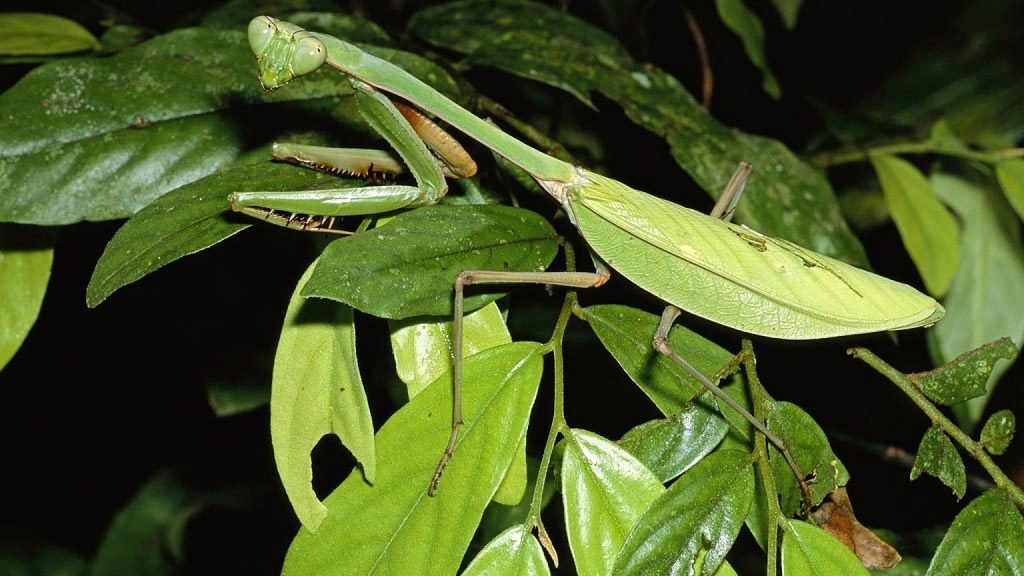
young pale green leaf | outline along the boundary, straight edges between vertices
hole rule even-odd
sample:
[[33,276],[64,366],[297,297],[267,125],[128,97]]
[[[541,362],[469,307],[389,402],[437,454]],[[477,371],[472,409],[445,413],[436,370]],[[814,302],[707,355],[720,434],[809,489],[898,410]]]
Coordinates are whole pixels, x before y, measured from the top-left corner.
[[141,210],[121,227],[108,244],[98,262],[86,290],[86,300],[89,307],[97,306],[117,290],[180,258],[198,252],[237,233],[259,221],[247,217],[230,215],[227,196],[230,192],[279,190],[284,191],[336,189],[359,185],[359,181],[347,181],[333,176],[282,164],[263,162],[232,167],[182,186],[158,199]]
[[964,353],[953,360],[931,371],[909,375],[909,377],[927,397],[933,401],[947,406],[957,404],[985,394],[986,386],[998,361],[1002,359],[1013,361],[1018,353],[1018,349],[1010,339],[1005,337]]
[[510,464],[515,449],[526,428],[543,368],[541,346],[534,343],[513,343],[484,351],[466,360],[463,403],[465,422],[436,496],[429,497],[426,490],[449,437],[452,398],[450,374],[444,374],[391,417],[376,437],[378,463],[375,485],[366,484],[361,474],[353,473],[324,501],[330,512],[315,535],[301,529],[289,549],[282,573],[287,576],[322,576],[358,574],[455,574],[486,506]]
[[550,573],[543,551],[538,541],[522,523],[508,529],[487,544],[474,559],[462,574],[462,576],[544,576]]
[[[533,212],[505,206],[429,206],[402,214],[382,226],[332,242],[324,252],[303,294],[341,301],[369,314],[391,319],[398,319],[421,315],[452,316],[453,288],[456,277],[462,270],[542,271],[550,264],[557,250],[556,233],[548,222]],[[497,298],[497,294],[472,294],[475,290],[471,287],[465,305],[467,310],[475,309]]]
[[100,49],[100,43],[90,32],[77,23],[66,18],[50,14],[22,12],[0,13],[0,55],[52,55]]
[[[585,308],[587,321],[603,344],[629,376],[667,417],[679,413],[703,390],[703,386],[676,364],[653,349],[651,341],[659,322],[658,316],[630,307],[618,305],[598,305]],[[669,342],[677,352],[708,377],[712,378],[716,372],[732,359],[732,354],[708,340],[681,326],[675,325],[669,335]]]
[[798,520],[789,520],[784,523],[785,529],[782,544],[782,567],[784,576],[833,576],[837,575],[850,576],[868,576],[868,572],[855,555],[840,542],[821,529],[809,523]]
[[995,170],[998,182],[1005,196],[1019,217],[1024,219],[1024,159],[1012,159],[1003,161],[995,165]]
[[681,411],[665,419],[659,419],[646,422],[629,431],[617,442],[652,471],[661,482],[667,482],[686,471],[718,445],[728,432],[728,424],[718,412],[717,405],[708,392],[691,401]]
[[[398,376],[406,385],[410,400],[439,375],[451,369],[452,349],[452,321],[412,317],[402,320],[390,320],[389,325],[392,350]],[[463,318],[463,352],[467,357],[488,348],[512,342],[510,334],[497,304],[491,303]]]
[[988,452],[997,455],[1004,453],[1009,446],[1015,432],[1015,417],[1012,411],[1008,409],[1004,409],[997,412],[992,415],[985,424],[981,432],[980,443]]
[[777,80],[767,65],[765,53],[765,32],[759,17],[740,0],[716,0],[715,4],[719,17],[726,26],[739,36],[742,41],[748,58],[763,73],[762,88],[768,95],[777,100],[781,95],[781,90]]
[[795,28],[800,10],[803,0],[772,0],[772,4],[774,5],[787,29],[791,30]]
[[717,122],[691,97],[675,78],[654,66],[637,64],[612,36],[557,9],[536,2],[502,1],[494,2],[453,2],[419,11],[410,22],[409,28],[424,40],[467,54],[469,63],[491,66],[563,89],[590,105],[589,94],[596,91],[620,104],[634,122],[666,139],[677,163],[709,194],[718,197],[741,160],[751,163],[758,169],[748,185],[736,218],[755,229],[863,267],[867,263],[863,249],[839,213],[837,200],[828,182],[818,170],[804,163],[780,142],[736,131]]
[[264,380],[256,381],[237,381],[215,380],[208,383],[206,389],[208,402],[211,408],[218,417],[226,417],[249,412],[269,404],[271,395],[269,383]]
[[701,550],[707,551],[702,574],[711,574],[718,569],[742,526],[753,498],[754,478],[751,455],[733,450],[720,450],[706,457],[683,475],[660,497],[653,502],[631,531],[617,558],[613,572],[617,576],[673,573],[688,574]]
[[[936,364],[941,364],[979,346],[1003,337],[1010,337],[1018,348],[1024,343],[1024,307],[1019,305],[1024,299],[1024,253],[1020,245],[1019,220],[989,178],[979,179],[934,172],[931,179],[936,194],[957,213],[963,224],[961,251],[961,265],[945,301],[947,316],[932,330],[941,357]],[[994,384],[1009,366],[1010,362],[999,362],[989,377],[987,387],[989,393],[967,402],[965,411],[957,412],[962,426],[970,427],[979,422]]]
[[[825,434],[812,417],[793,403],[772,401],[768,404],[767,427],[783,440],[804,475],[812,475],[813,479],[809,484],[813,505],[819,504],[828,494],[849,481],[848,471],[832,450]],[[771,467],[780,496],[780,504],[784,514],[791,515],[799,511],[801,495],[793,471],[787,464],[782,454],[769,443]]]
[[637,520],[653,501],[666,491],[661,483],[643,464],[617,445],[597,435],[584,430],[572,429],[566,435],[561,477],[566,529],[577,572],[582,576],[601,576],[618,573],[612,571],[616,556]]
[[966,489],[966,473],[963,461],[949,437],[938,426],[932,426],[924,435],[918,449],[910,475],[911,480],[917,479],[922,472],[926,472],[937,478],[952,489],[958,500],[964,496]]
[[373,424],[357,363],[355,327],[352,308],[330,301],[305,299],[300,295],[316,264],[310,266],[299,281],[289,303],[274,360],[271,401],[271,436],[277,468],[290,502],[304,528],[315,533],[329,512],[317,497],[311,485],[313,474],[310,453],[323,436],[334,433],[359,461],[366,480],[372,483],[377,475]]
[[0,228],[0,371],[18,350],[34,324],[45,296],[53,258],[54,235],[47,230],[3,224]]
[[928,569],[927,576],[946,576],[1024,574],[1024,520],[1009,494],[1000,489],[993,489],[975,499],[957,515],[938,548]]
[[937,297],[946,293],[957,271],[960,259],[959,238],[959,229],[953,217],[937,198],[925,176],[907,161],[892,155],[875,154],[870,157],[879,179],[894,222],[912,259],[921,275],[928,292]]

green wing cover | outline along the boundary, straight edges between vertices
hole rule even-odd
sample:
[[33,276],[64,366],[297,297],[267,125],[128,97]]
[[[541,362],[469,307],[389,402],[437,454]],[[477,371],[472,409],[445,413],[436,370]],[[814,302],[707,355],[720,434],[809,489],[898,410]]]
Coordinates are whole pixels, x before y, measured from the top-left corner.
[[814,339],[927,326],[941,318],[945,310],[933,299],[908,286],[825,256],[778,238],[766,236],[743,226],[728,223],[625,186],[618,181],[585,171],[585,182],[570,188],[568,202],[582,235],[594,251],[615,270],[644,289],[678,307],[699,316],[745,332],[785,339]]

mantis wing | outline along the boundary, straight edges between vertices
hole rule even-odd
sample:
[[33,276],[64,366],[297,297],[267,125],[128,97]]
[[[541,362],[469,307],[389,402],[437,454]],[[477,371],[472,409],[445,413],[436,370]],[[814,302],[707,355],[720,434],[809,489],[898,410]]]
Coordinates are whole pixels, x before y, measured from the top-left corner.
[[600,257],[635,284],[672,304],[704,318],[745,332],[785,339],[814,339],[931,325],[945,314],[943,308],[933,299],[906,285],[877,275],[773,237],[711,217],[633,189],[617,181],[585,171],[587,182],[570,190],[569,203],[583,237]]

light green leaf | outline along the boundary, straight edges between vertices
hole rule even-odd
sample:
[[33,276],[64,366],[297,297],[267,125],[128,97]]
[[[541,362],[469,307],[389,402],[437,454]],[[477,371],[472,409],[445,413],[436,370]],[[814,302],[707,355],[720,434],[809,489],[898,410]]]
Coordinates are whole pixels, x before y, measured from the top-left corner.
[[997,455],[1004,453],[1009,446],[1015,432],[1015,417],[1012,411],[1008,409],[1004,409],[997,412],[992,415],[985,424],[981,432],[980,443],[988,452]]
[[427,41],[468,55],[467,63],[491,66],[563,89],[590,105],[589,95],[595,90],[619,104],[635,123],[666,139],[677,163],[711,196],[719,196],[741,160],[757,167],[738,210],[737,219],[757,230],[863,267],[867,263],[863,249],[842,218],[830,184],[818,170],[802,162],[780,142],[734,130],[712,119],[674,77],[655,67],[636,63],[612,36],[564,12],[537,2],[507,1],[453,2],[419,11],[409,23],[411,31]]
[[800,8],[804,0],[772,0],[772,4],[774,5],[787,29],[792,30],[796,26]]
[[957,271],[960,259],[959,238],[959,229],[953,217],[937,198],[928,181],[914,166],[905,160],[891,155],[873,154],[871,160],[879,179],[893,219],[899,231],[907,250],[921,275],[928,292],[937,297],[946,293]]
[[926,472],[937,478],[952,489],[958,500],[964,496],[966,489],[966,474],[963,461],[949,437],[938,426],[932,426],[924,435],[918,449],[910,475],[911,480],[917,479],[922,472]]
[[[409,398],[413,398],[427,385],[443,373],[451,369],[452,349],[452,321],[418,317],[401,320],[390,320],[389,325],[392,348],[398,377],[406,384]],[[463,353],[467,357],[486,349],[513,341],[497,304],[491,303],[465,317],[463,321]]]
[[964,353],[954,359],[931,371],[909,375],[909,377],[927,397],[933,401],[947,406],[957,404],[985,394],[987,384],[995,367],[1001,359],[1013,361],[1018,353],[1018,349],[1009,338],[1004,337]]
[[739,36],[742,41],[748,58],[762,72],[763,78],[762,88],[768,95],[777,100],[781,95],[781,90],[777,81],[767,64],[765,53],[765,33],[759,17],[740,0],[716,0],[715,4],[720,18],[726,26]]
[[183,257],[205,249],[247,228],[259,221],[230,213],[226,197],[230,192],[245,191],[332,189],[358,185],[358,181],[347,181],[333,176],[282,164],[267,161],[228,168],[173,190],[142,209],[121,227],[107,245],[95,268],[86,291],[86,303],[92,307],[97,306],[117,290]]
[[643,464],[617,445],[597,435],[584,430],[572,429],[566,435],[561,477],[566,529],[576,568],[580,576],[601,576],[615,574],[612,570],[616,556],[635,522],[653,501],[665,491],[661,483]]
[[[693,399],[704,390],[703,386],[679,366],[653,349],[651,341],[659,322],[658,316],[630,307],[618,305],[598,305],[584,308],[587,321],[603,344],[629,376],[667,417],[676,414],[686,408]],[[684,327],[675,325],[669,335],[669,343],[695,367],[710,378],[721,368],[732,359],[732,354],[710,341]]]
[[938,548],[928,569],[927,576],[962,576],[970,574],[999,575],[1014,575],[1024,573],[1024,520],[1009,494],[1000,489],[993,489],[975,499],[957,515]]
[[[1020,246],[1019,220],[989,179],[979,180],[937,172],[932,175],[932,185],[937,195],[958,214],[963,225],[960,253],[961,264],[945,302],[947,314],[932,330],[941,357],[937,363],[941,364],[975,348],[1003,337],[1009,337],[1019,349],[1024,341],[1024,289],[1024,254]],[[979,421],[994,384],[1009,366],[1010,362],[1000,362],[993,371],[987,383],[988,394],[967,402],[965,411],[957,412],[961,425],[969,428]]]
[[522,523],[506,530],[490,542],[478,554],[462,574],[462,576],[544,576],[550,573],[543,551],[539,543]]
[[[832,450],[825,434],[812,417],[793,403],[772,401],[768,404],[767,427],[783,440],[804,475],[812,475],[813,481],[808,482],[813,505],[817,505],[830,493],[840,486],[846,485],[849,480],[849,472]],[[792,470],[787,464],[783,456],[773,445],[769,444],[771,469],[780,495],[780,504],[784,514],[791,515],[800,510],[800,491]]]
[[995,169],[998,182],[1005,196],[1019,217],[1024,219],[1024,159],[1009,159],[996,164]]
[[[343,302],[369,314],[391,319],[422,315],[451,316],[453,312],[453,287],[457,275],[464,270],[542,271],[551,263],[557,251],[556,232],[546,220],[531,211],[505,206],[428,206],[401,214],[382,226],[333,241],[324,252],[304,292],[305,296],[327,298]],[[466,310],[473,310],[497,298],[498,294],[470,294],[465,300]]]
[[833,576],[837,575],[850,576],[868,576],[868,572],[854,554],[835,538],[816,526],[799,520],[784,521],[785,530],[782,543],[782,567],[784,576]]
[[[522,499],[514,505],[506,505],[492,501],[485,510],[478,534],[478,537],[485,541],[495,538],[502,532],[525,521],[529,513],[532,502],[532,498],[524,496],[532,495],[536,484],[539,467],[540,459],[531,455],[526,455],[527,469],[527,485]],[[556,487],[554,467],[549,467],[544,486],[541,502],[541,510],[545,509],[555,495]]]
[[686,405],[682,411],[666,419],[659,419],[646,422],[628,431],[618,442],[657,476],[660,481],[666,482],[683,473],[715,448],[727,434],[729,428],[727,422],[718,412],[717,405],[709,393],[705,393]]
[[289,303],[275,356],[271,402],[271,436],[277,468],[290,502],[303,526],[311,532],[316,532],[328,513],[328,509],[318,499],[311,485],[313,474],[310,453],[323,436],[334,433],[358,460],[367,481],[374,482],[377,468],[371,415],[356,360],[356,339],[353,312],[350,307],[323,300],[307,300],[300,295],[316,264],[310,266],[299,281]]
[[637,522],[619,553],[613,573],[617,576],[678,573],[687,575],[702,550],[706,551],[704,574],[711,573],[719,567],[741,528],[753,498],[754,478],[751,455],[733,450],[720,450],[706,457],[677,480],[662,496],[655,500]]
[[0,55],[52,55],[100,49],[100,43],[90,32],[77,23],[66,18],[50,14],[23,12],[0,13]]
[[497,504],[513,506],[522,502],[525,496],[528,483],[527,456],[526,451],[526,437],[525,433],[515,451],[515,456],[492,499]]
[[323,576],[355,574],[455,574],[486,506],[504,476],[527,424],[543,368],[541,346],[534,343],[513,343],[484,351],[466,360],[463,403],[465,423],[436,495],[430,498],[426,491],[450,433],[451,401],[451,374],[444,374],[391,417],[376,435],[378,466],[376,482],[371,486],[354,472],[324,501],[330,512],[315,535],[301,529],[289,549],[282,573],[287,576]]
[[35,322],[45,295],[52,263],[54,238],[52,233],[45,230],[9,225],[0,226],[0,370],[4,367],[21,346]]

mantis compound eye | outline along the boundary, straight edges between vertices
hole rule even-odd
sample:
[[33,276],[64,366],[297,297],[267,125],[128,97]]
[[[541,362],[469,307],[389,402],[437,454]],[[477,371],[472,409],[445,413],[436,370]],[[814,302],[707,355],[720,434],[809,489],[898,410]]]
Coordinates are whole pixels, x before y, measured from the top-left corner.
[[308,36],[299,40],[293,50],[292,70],[296,76],[307,74],[313,71],[324,63],[326,59],[326,49],[322,42],[314,37]]
[[259,56],[269,45],[277,28],[273,19],[267,16],[259,16],[250,21],[248,28],[248,40],[253,53]]

